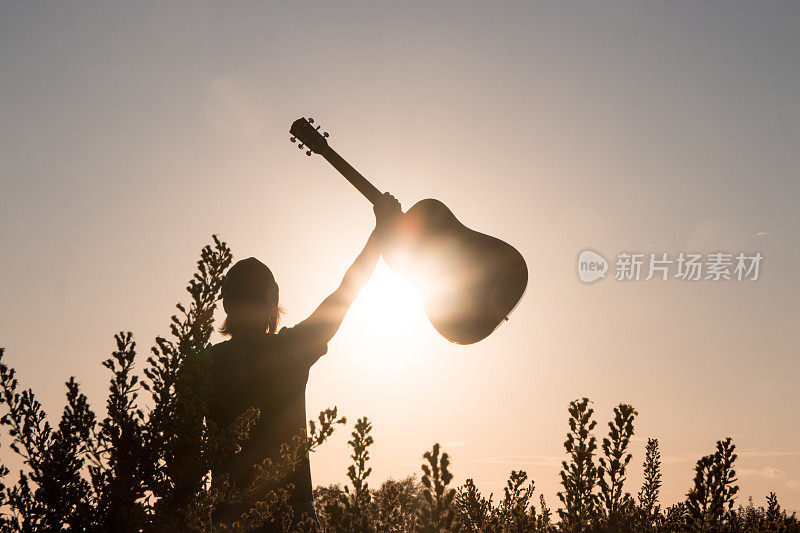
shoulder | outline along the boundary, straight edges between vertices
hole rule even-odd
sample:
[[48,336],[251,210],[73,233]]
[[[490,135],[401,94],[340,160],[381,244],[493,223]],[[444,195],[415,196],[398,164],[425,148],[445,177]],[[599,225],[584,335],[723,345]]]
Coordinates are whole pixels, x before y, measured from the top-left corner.
[[231,350],[232,344],[230,340],[227,340],[213,345],[209,344],[204,351],[206,356],[207,357],[212,359],[223,355]]
[[303,322],[291,327],[282,327],[277,333],[276,338],[281,346],[285,349],[293,351],[314,359],[327,353],[327,339],[307,323]]
[[231,340],[227,340],[216,344],[208,344],[206,348],[196,354],[193,358],[195,361],[195,365],[203,368],[207,370],[216,372],[221,368],[229,365],[241,351],[241,346]]
[[296,335],[298,330],[297,326],[293,326],[289,327],[283,326],[279,330],[275,336],[280,339],[285,339],[290,338],[295,335]]
[[266,343],[261,340],[255,342],[230,339],[213,345],[209,345],[206,350],[209,358],[214,361],[218,361],[233,357],[238,356],[250,351],[256,351],[262,348],[266,344],[268,344],[268,339],[265,339]]
[[276,346],[280,349],[285,349],[291,347],[302,340],[304,336],[301,328],[296,327],[298,326],[286,327],[285,326],[280,328],[276,334],[272,336]]
[[274,337],[276,339],[282,344],[296,342],[301,342],[305,343],[318,340],[319,334],[313,326],[305,322],[302,322],[294,326],[281,328]]

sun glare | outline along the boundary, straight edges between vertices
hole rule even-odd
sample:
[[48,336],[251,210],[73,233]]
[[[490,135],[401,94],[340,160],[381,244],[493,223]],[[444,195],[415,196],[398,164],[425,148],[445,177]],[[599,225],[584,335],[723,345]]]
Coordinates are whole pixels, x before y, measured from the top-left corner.
[[349,316],[364,335],[373,339],[392,339],[398,341],[403,338],[411,340],[426,333],[429,326],[417,290],[412,284],[388,267],[382,258],[371,278],[351,308]]

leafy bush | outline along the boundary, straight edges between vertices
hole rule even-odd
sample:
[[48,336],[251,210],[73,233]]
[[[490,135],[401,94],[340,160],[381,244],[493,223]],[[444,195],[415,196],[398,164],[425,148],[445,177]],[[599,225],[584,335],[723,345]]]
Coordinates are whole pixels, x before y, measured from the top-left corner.
[[647,442],[645,460],[643,464],[644,470],[644,481],[641,489],[638,494],[639,508],[639,523],[641,531],[652,531],[657,530],[660,524],[660,506],[658,503],[661,485],[661,459],[658,440],[650,438]]
[[608,423],[609,431],[609,437],[603,439],[602,450],[604,455],[599,458],[600,465],[598,469],[599,479],[598,483],[600,491],[600,509],[601,521],[606,528],[616,531],[632,530],[634,526],[634,501],[630,494],[622,492],[626,476],[626,469],[632,458],[632,454],[628,453],[629,444],[634,432],[633,420],[637,413],[631,405],[622,404],[614,408],[614,420]]
[[[659,499],[662,480],[659,442],[648,438],[644,463],[645,479],[636,501],[625,489],[626,469],[632,459],[629,447],[637,414],[632,405],[617,405],[598,454],[594,412],[587,397],[569,403],[569,430],[564,446],[568,458],[562,463],[559,522],[553,523],[553,514],[540,493],[537,511],[534,483],[523,470],[512,470],[499,503],[482,495],[471,478],[460,488],[451,487],[450,458],[437,444],[423,455],[422,477],[385,481],[375,490],[368,484],[372,423],[364,417],[356,422],[349,442],[353,464],[347,470],[348,486],[317,487],[314,492],[317,521],[295,517],[280,480],[304,457],[322,445],[345,419],[334,408],[322,411],[306,432],[283,446],[280,456],[257,465],[255,481],[248,487],[236,487],[227,479],[211,479],[211,468],[239,452],[260,414],[256,408],[243,412],[231,428],[218,428],[208,421],[202,391],[209,378],[204,351],[208,343],[223,276],[232,259],[229,248],[214,235],[213,244],[203,248],[196,270],[187,287],[191,303],[177,306],[179,313],[170,320],[171,338],[158,337],[140,377],[135,371],[136,345],[130,332],[118,332],[111,356],[101,364],[111,372],[105,416],[99,420],[73,377],[66,382],[66,405],[57,426],[51,426],[33,391],[20,387],[15,371],[3,362],[4,352],[0,347],[0,426],[6,427],[10,449],[21,456],[24,466],[13,484],[8,485],[9,468],[0,464],[0,531],[31,532],[45,531],[118,532],[161,531],[246,531],[265,523],[273,531],[296,531],[343,532],[537,532],[644,531],[763,531],[800,532],[798,518],[782,509],[774,493],[769,493],[767,509],[749,503],[734,509],[737,487],[735,446],[729,438],[718,441],[714,452],[697,460],[694,482],[685,499],[662,510]],[[231,503],[245,504],[246,510],[231,523],[215,523],[214,510]],[[147,391],[146,402],[138,396]]]
[[572,401],[568,409],[570,431],[564,444],[571,462],[562,461],[561,482],[564,490],[557,495],[565,507],[557,511],[561,518],[562,530],[570,532],[579,532],[587,530],[597,513],[598,496],[595,492],[598,471],[594,463],[594,456],[597,448],[596,439],[591,433],[596,426],[596,421],[592,420],[594,410],[590,407],[588,398]]

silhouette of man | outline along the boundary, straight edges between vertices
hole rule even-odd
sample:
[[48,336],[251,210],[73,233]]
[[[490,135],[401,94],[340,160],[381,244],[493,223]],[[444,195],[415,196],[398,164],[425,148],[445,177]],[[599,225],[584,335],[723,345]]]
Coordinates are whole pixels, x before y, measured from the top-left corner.
[[[400,205],[394,197],[386,192],[374,206],[376,225],[364,248],[347,271],[339,287],[323,301],[309,317],[293,327],[277,329],[281,310],[279,303],[279,288],[270,269],[255,258],[241,260],[231,267],[227,274],[222,288],[223,304],[227,317],[220,331],[231,339],[211,347],[211,383],[208,407],[209,418],[220,428],[228,428],[248,407],[260,408],[260,417],[243,448],[228,464],[221,465],[212,475],[227,475],[238,488],[246,488],[255,476],[254,466],[269,457],[277,459],[281,445],[290,442],[294,436],[306,433],[305,389],[310,368],[327,350],[327,344],[336,333],[348,309],[374,270],[395,218],[400,212]],[[290,501],[296,521],[305,513],[315,519],[309,462],[307,456],[285,481],[285,486],[291,483]],[[218,518],[225,521],[235,519],[244,509],[231,508]],[[270,530],[267,525],[259,531]]]

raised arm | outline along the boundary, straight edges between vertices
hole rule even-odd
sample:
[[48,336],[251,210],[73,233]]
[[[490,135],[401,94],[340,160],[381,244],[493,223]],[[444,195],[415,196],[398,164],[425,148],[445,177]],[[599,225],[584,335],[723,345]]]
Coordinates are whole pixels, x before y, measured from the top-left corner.
[[376,226],[363,249],[348,269],[339,287],[323,301],[309,317],[298,325],[302,327],[305,333],[310,335],[327,343],[334,336],[341,324],[350,306],[370,277],[376,266],[384,244],[388,240],[394,221],[402,212],[399,202],[389,193],[384,193],[380,199],[375,203],[374,210],[376,218]]

